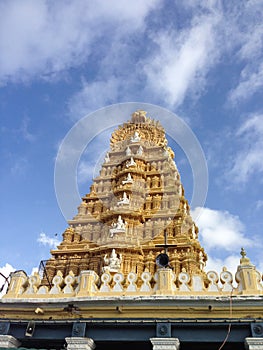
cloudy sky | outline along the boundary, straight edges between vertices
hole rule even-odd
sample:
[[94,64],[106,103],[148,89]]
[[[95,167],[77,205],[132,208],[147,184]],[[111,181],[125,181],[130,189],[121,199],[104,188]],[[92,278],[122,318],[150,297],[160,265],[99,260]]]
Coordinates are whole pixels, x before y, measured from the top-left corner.
[[[200,238],[209,256],[208,268],[220,269],[224,265],[234,270],[238,262],[240,249],[242,245],[262,273],[263,269],[262,251],[263,175],[263,64],[262,57],[263,17],[263,0],[217,1],[193,1],[135,0],[85,1],[12,0],[0,2],[0,41],[1,187],[1,219],[0,270],[7,274],[10,269],[23,269],[29,274],[40,260],[49,258],[49,250],[59,242],[67,224],[57,203],[54,185],[54,168],[58,149],[67,132],[84,116],[110,104],[134,101],[158,105],[169,110],[187,122],[202,146],[207,162],[209,174],[209,188],[204,210],[197,223],[200,230]],[[83,155],[78,165],[78,178],[79,192],[83,195],[88,192],[94,167],[108,144],[108,132],[101,132],[88,146],[96,151],[89,157]],[[191,199],[193,184],[191,169],[186,156],[179,146],[173,145],[187,198]]]

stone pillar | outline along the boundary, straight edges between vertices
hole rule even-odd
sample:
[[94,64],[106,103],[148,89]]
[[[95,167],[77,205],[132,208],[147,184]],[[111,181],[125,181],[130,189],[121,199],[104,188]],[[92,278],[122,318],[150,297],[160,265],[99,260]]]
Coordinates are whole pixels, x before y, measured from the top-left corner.
[[180,348],[180,343],[178,338],[150,338],[150,340],[153,346],[153,350],[179,350]]
[[245,346],[246,350],[263,350],[263,338],[249,337],[251,338],[245,338]]
[[174,294],[174,292],[176,289],[176,287],[174,283],[175,277],[171,269],[169,268],[160,268],[157,272],[156,283],[157,281],[156,288],[157,286],[156,294],[159,295],[169,295]]
[[25,291],[24,290],[23,286],[28,279],[28,278],[25,272],[23,271],[16,271],[11,274],[11,280],[8,289],[7,294],[4,295],[3,298],[16,298],[21,294]]
[[20,346],[20,342],[17,339],[10,335],[0,335],[0,348],[17,348]]
[[80,272],[80,276],[79,291],[77,295],[78,296],[90,296],[94,295],[95,292],[96,294],[98,287],[97,289],[96,282],[98,281],[98,277],[96,273],[94,271],[86,270],[85,270]]
[[65,338],[67,345],[67,350],[92,350],[96,347],[94,342],[93,339],[89,338],[77,337],[67,337],[69,338]]
[[261,279],[261,275],[256,269],[255,265],[253,265],[248,257],[246,257],[246,253],[244,249],[242,247],[241,251],[241,255],[242,257],[240,260],[240,264],[237,269],[236,278],[237,283],[238,281],[238,290],[239,294],[248,295],[257,295],[261,293],[262,292],[262,288],[260,284]]

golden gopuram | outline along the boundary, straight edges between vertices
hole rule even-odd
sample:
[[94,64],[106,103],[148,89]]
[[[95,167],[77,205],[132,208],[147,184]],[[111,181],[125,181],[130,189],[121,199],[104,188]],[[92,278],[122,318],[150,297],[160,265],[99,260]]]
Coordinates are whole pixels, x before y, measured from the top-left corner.
[[[201,275],[207,257],[198,240],[198,229],[191,218],[189,205],[184,195],[184,191],[174,159],[174,152],[168,147],[164,129],[160,123],[146,117],[146,112],[140,111],[134,113],[130,122],[126,123],[113,133],[110,142],[110,148],[101,167],[99,176],[95,178],[88,194],[84,196],[78,210],[78,214],[69,222],[69,226],[63,234],[63,242],[59,245],[57,250],[52,251],[52,257],[45,266],[50,282],[59,270],[64,276],[71,270],[76,276],[83,270],[91,270],[100,275],[107,270],[110,274],[118,272],[124,273],[125,279],[130,272],[141,275],[145,270],[154,275],[157,267],[155,261],[157,256],[162,250],[158,245],[164,244],[164,233],[167,237],[167,245],[175,246],[169,250],[170,265],[177,276],[182,270]],[[110,262],[113,254],[118,257],[119,261],[115,266]]]
[[160,122],[148,117],[146,111],[138,110],[132,114],[131,119],[112,133],[109,148],[100,169],[99,175],[94,179],[89,192],[82,199],[76,216],[70,220],[57,249],[51,251],[51,258],[43,263],[40,271],[29,277],[23,270],[12,273],[7,292],[0,301],[0,348],[15,348],[76,349],[121,349],[125,346],[127,350],[137,347],[137,350],[232,349],[263,349],[263,296],[262,275],[251,262],[242,247],[240,262],[235,275],[222,266],[222,271],[205,271],[207,255],[198,238],[198,228],[191,216],[190,209],[174,158],[174,152],[168,145],[165,131]]

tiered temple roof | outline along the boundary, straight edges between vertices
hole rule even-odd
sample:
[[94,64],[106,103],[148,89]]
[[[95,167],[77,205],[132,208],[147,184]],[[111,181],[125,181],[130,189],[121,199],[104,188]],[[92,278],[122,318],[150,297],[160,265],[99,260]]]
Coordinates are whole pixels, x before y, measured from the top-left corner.
[[110,142],[110,148],[105,157],[99,176],[95,178],[88,194],[84,196],[83,200],[78,209],[78,214],[69,222],[69,226],[63,234],[63,242],[59,245],[57,250],[52,250],[52,258],[48,261],[46,268],[48,279],[52,280],[58,270],[65,276],[71,269],[74,274],[79,274],[81,270],[93,270],[100,275],[105,269],[113,249],[122,259],[117,270],[125,275],[132,272],[141,274],[146,269],[153,275],[156,271],[155,258],[163,249],[156,246],[164,243],[164,234],[167,234],[167,244],[174,247],[169,249],[170,265],[178,275],[183,269],[191,273],[202,273],[207,257],[198,240],[198,229],[192,219],[188,202],[184,195],[184,191],[174,159],[174,153],[168,145],[164,130],[159,122],[147,117],[145,111],[137,111],[132,116],[131,120],[118,128],[112,135]]

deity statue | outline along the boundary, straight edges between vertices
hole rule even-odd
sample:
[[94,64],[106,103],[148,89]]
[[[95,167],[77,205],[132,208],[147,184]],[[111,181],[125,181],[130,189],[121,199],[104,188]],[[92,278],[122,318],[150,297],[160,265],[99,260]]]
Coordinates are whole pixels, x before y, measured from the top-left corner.
[[134,160],[132,156],[129,162],[128,160],[126,166],[127,168],[131,167],[136,166],[136,162]]
[[122,184],[129,184],[133,183],[133,180],[130,173],[129,172],[126,179],[122,181]]
[[110,159],[108,151],[107,153],[104,160],[106,164],[107,163],[110,162]]
[[138,149],[136,154],[141,156],[143,153],[143,147],[140,145]]
[[105,266],[103,268],[103,272],[117,272],[120,270],[122,261],[122,256],[120,253],[118,258],[115,249],[113,249],[109,258],[107,254],[105,254],[104,259]]
[[131,136],[131,142],[139,142],[141,139],[139,134],[136,130],[134,134],[132,138]]
[[129,204],[130,201],[128,197],[127,196],[126,191],[125,193],[124,191],[123,196],[117,203],[117,205],[124,204]]
[[110,231],[110,237],[113,238],[114,234],[119,233],[125,233],[126,229],[127,223],[122,220],[121,215],[119,215],[118,218],[117,223],[112,223],[112,228],[108,231]]

